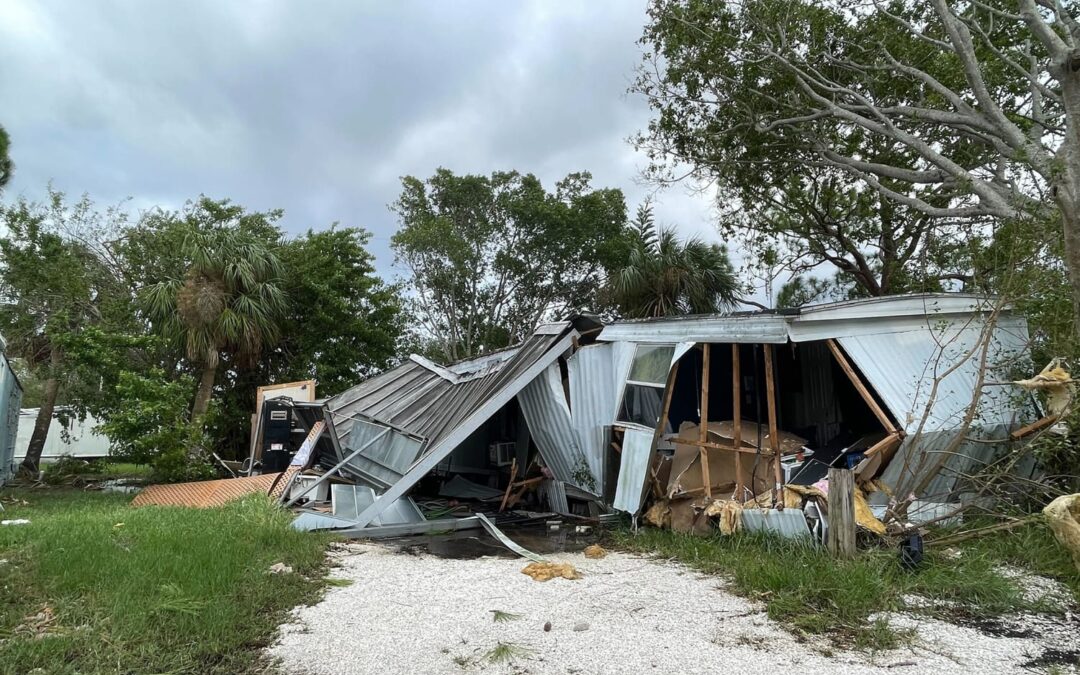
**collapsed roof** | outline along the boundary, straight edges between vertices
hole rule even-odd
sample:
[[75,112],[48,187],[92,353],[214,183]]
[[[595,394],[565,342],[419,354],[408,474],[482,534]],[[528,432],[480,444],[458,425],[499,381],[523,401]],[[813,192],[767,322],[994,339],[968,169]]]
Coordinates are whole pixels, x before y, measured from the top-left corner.
[[[893,486],[919,484],[925,490],[947,490],[966,463],[1001,449],[992,443],[968,443],[958,457],[944,462],[954,470],[942,472],[942,463],[911,461],[914,454],[939,452],[973,425],[985,439],[999,438],[1035,416],[1029,401],[1018,401],[1011,391],[993,391],[982,383],[1003,377],[985,375],[1027,365],[1027,322],[991,298],[960,294],[924,294],[831,303],[790,311],[683,317],[619,322],[604,326],[586,316],[541,326],[518,347],[445,367],[414,355],[400,366],[352,388],[326,402],[343,455],[352,455],[346,471],[379,494],[355,519],[356,527],[365,527],[410,490],[501,408],[516,398],[542,458],[558,481],[599,496],[608,479],[605,459],[611,426],[627,428],[613,506],[634,513],[640,509],[647,470],[657,444],[652,428],[615,419],[637,349],[649,345],[672,345],[669,370],[698,343],[775,344],[833,341],[839,345],[894,420],[903,443],[882,477]],[[974,418],[966,420],[974,402]]]

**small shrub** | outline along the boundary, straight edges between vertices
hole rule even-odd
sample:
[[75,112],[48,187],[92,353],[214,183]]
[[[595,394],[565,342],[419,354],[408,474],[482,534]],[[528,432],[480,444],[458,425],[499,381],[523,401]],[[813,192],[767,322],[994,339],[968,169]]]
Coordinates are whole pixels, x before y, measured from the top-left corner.
[[213,479],[217,477],[217,470],[206,458],[204,453],[189,453],[187,449],[181,446],[172,448],[161,453],[153,460],[150,480],[154,483],[170,483],[194,481]]

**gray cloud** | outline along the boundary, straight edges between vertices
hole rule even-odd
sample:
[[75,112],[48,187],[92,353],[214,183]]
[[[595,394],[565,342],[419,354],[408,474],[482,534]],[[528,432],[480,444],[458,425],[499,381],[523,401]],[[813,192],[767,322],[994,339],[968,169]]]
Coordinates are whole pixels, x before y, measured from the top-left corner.
[[[17,170],[7,195],[41,196],[46,183],[111,204],[130,196],[135,207],[175,206],[199,194],[230,198],[253,209],[284,208],[286,229],[297,232],[338,221],[371,229],[381,271],[391,273],[388,241],[397,224],[385,206],[396,197],[401,175],[427,176],[441,165],[461,173],[512,169],[535,173],[550,184],[570,171],[592,170],[596,185],[624,188],[632,207],[650,191],[636,180],[645,159],[624,141],[649,120],[645,102],[626,94],[639,53],[635,42],[645,21],[644,2],[486,2],[300,3],[271,0],[244,3],[139,1],[82,3],[30,0],[0,2],[0,121],[11,133]],[[675,188],[657,196],[660,221],[714,240],[709,199]]]

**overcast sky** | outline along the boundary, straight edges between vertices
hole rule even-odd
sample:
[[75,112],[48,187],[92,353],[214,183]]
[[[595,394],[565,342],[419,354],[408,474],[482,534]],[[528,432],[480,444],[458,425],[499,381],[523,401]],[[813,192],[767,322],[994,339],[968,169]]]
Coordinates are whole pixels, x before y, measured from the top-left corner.
[[[195,196],[228,197],[252,209],[283,208],[288,232],[323,228],[335,221],[371,230],[381,273],[392,273],[388,241],[397,224],[386,206],[398,195],[401,175],[429,176],[440,165],[459,173],[514,169],[537,174],[548,185],[571,171],[591,170],[596,186],[623,188],[632,209],[651,189],[638,180],[645,161],[625,140],[646,124],[650,113],[642,98],[626,93],[640,56],[637,41],[645,21],[645,0],[392,2],[207,1],[79,1],[2,0],[0,12],[0,123],[10,132],[16,172],[6,195],[40,198],[48,181],[71,194],[87,192],[101,205],[131,197],[132,208],[175,207]],[[678,188],[656,195],[658,220],[715,241],[709,200]]]

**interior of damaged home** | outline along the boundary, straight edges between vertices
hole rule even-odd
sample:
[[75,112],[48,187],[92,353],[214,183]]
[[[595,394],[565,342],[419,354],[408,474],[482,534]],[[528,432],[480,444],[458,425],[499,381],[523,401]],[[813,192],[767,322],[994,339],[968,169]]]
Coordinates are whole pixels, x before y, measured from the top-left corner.
[[[294,527],[372,538],[484,528],[497,533],[498,525],[555,522],[585,527],[628,516],[635,527],[663,527],[691,533],[765,531],[826,544],[830,521],[863,536],[881,536],[903,524],[934,519],[971,495],[964,476],[1000,452],[1012,434],[1043,417],[1031,393],[1019,386],[983,387],[977,379],[984,371],[1000,379],[1026,364],[1027,329],[1024,319],[972,295],[899,296],[825,304],[794,310],[613,322],[586,315],[542,326],[516,347],[455,364],[436,364],[419,355],[330,399],[318,400],[314,381],[260,388],[248,460],[232,467],[238,478],[221,480],[209,502],[243,491],[267,491],[297,513]],[[176,503],[190,486],[154,486],[137,497],[143,503]],[[830,514],[830,488],[844,509]],[[1012,470],[1030,473],[1036,468],[1021,464]]]

